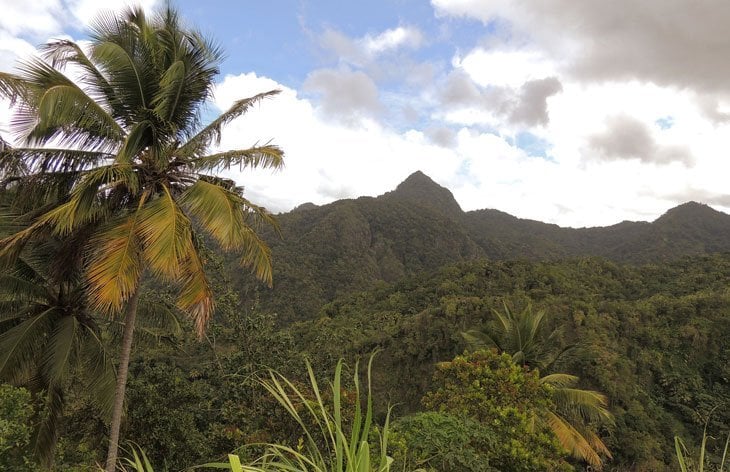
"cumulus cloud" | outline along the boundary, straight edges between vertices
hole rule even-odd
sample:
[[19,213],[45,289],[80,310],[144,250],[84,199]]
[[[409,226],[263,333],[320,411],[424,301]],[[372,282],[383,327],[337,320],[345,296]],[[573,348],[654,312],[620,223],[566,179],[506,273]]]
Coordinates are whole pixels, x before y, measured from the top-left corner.
[[424,133],[430,142],[439,146],[447,148],[455,147],[457,143],[457,135],[455,131],[450,128],[443,126],[430,126],[425,129]]
[[499,86],[482,87],[477,85],[465,71],[457,69],[448,75],[445,79],[438,95],[440,102],[448,109],[468,109],[479,110],[493,114],[498,120],[514,125],[531,127],[540,125],[544,126],[549,122],[548,109],[548,98],[562,91],[562,83],[555,77],[550,77],[532,80],[522,83],[519,87]]
[[517,95],[518,99],[513,105],[509,113],[508,117],[511,122],[524,124],[528,126],[545,125],[549,122],[547,99],[551,96],[556,94],[562,91],[562,84],[555,76],[537,80],[532,80],[523,84]]
[[42,36],[59,32],[62,28],[62,24],[68,14],[59,0],[42,0],[30,2],[22,2],[10,0],[2,0],[0,4],[1,13],[0,18],[0,30],[9,35],[17,36],[21,34],[36,35]]
[[377,55],[387,51],[393,50],[404,47],[412,48],[414,49],[420,47],[423,42],[424,38],[421,32],[417,28],[400,26],[396,28],[386,30],[376,36],[367,35],[360,41],[366,51],[373,55]]
[[407,26],[401,26],[385,30],[378,34],[368,34],[359,38],[352,38],[335,29],[327,28],[318,37],[319,46],[335,55],[339,61],[360,67],[365,67],[370,65],[379,58],[384,55],[404,49],[417,49],[424,43],[424,36],[418,28]]
[[322,112],[326,115],[350,124],[357,123],[360,118],[367,117],[372,117],[378,114],[382,107],[379,98],[378,88],[369,76],[360,71],[321,69],[310,73],[303,85],[304,91],[316,94],[320,97],[320,105]]
[[563,58],[566,70],[577,77],[592,80],[623,80],[638,79],[660,84],[713,92],[730,90],[730,63],[722,59],[730,48],[730,37],[727,33],[727,26],[730,22],[730,2],[715,0],[700,2],[688,2],[684,0],[618,0],[611,2],[600,0],[543,0],[536,2],[525,0],[431,0],[438,15],[471,17],[486,22],[499,21],[508,23],[512,28],[506,42],[516,37],[529,42],[554,58]]
[[666,164],[672,162],[680,162],[688,166],[694,165],[694,160],[687,149],[682,147],[661,145],[656,141],[648,125],[628,115],[617,115],[606,118],[606,130],[589,137],[589,149],[597,154],[593,157],[610,160],[637,159],[646,163]]
[[534,49],[512,49],[503,47],[502,49],[496,47],[489,49],[478,47],[467,53],[464,57],[456,56],[453,61],[454,68],[462,69],[477,83],[482,86],[496,86],[517,87],[526,82],[555,75],[557,68],[557,64],[542,52]]
[[[221,149],[235,149],[271,139],[286,151],[286,168],[278,173],[260,171],[239,173],[231,170],[230,176],[242,184],[251,198],[275,211],[286,211],[306,201],[323,204],[338,198],[381,194],[392,189],[415,170],[420,170],[452,190],[463,209],[497,208],[523,218],[530,218],[573,226],[604,225],[627,219],[654,219],[667,209],[664,195],[692,180],[687,177],[703,169],[675,165],[649,166],[637,159],[595,161],[589,166],[568,166],[537,157],[516,146],[512,140],[490,132],[458,125],[446,126],[435,120],[422,128],[399,131],[366,119],[357,127],[348,127],[324,117],[315,102],[272,80],[251,73],[227,77],[216,89],[216,106],[225,110],[235,99],[273,88],[281,88],[283,92],[232,123],[223,135]],[[652,168],[653,178],[647,180],[645,171]],[[713,163],[711,172],[717,174],[718,166]]]
[[78,29],[88,26],[97,16],[102,11],[116,11],[126,6],[135,5],[140,5],[148,11],[153,7],[160,3],[159,0],[106,0],[102,3],[95,0],[71,0],[67,1],[55,0],[37,0],[29,2],[21,2],[10,0],[0,0],[0,7],[0,31],[13,36],[29,36],[35,40],[45,40],[50,36],[59,34],[68,26]]

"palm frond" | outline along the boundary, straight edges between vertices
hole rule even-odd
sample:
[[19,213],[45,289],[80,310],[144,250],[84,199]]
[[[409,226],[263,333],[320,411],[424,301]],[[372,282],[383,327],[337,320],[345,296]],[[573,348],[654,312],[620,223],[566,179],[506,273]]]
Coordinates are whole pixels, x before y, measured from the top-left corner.
[[47,329],[55,312],[52,307],[23,321],[12,328],[0,334],[0,371],[0,378],[13,382],[18,382],[29,374],[35,360],[43,339],[42,335]]
[[218,242],[226,251],[241,247],[246,236],[245,229],[246,225],[245,220],[243,200],[239,195],[219,185],[200,179],[182,195],[180,201],[186,208]]
[[[120,42],[112,40],[99,41],[94,44],[92,52],[92,59],[100,64],[106,74],[110,84],[114,89],[124,93],[124,95],[118,94],[118,99],[127,104],[128,112],[135,109],[148,107],[151,98],[148,94],[149,84],[145,85],[145,73],[140,68],[130,53],[133,48],[128,49],[120,45],[134,40],[131,32],[120,30],[117,38]],[[121,22],[117,22],[117,26],[122,29],[126,26]]]
[[105,313],[119,313],[126,301],[136,291],[142,272],[142,245],[138,235],[139,211],[131,215],[112,222],[99,232],[91,242],[91,246],[95,248],[87,266],[88,298],[91,306]]
[[47,467],[51,465],[53,460],[55,444],[58,440],[65,402],[63,391],[59,385],[52,385],[47,388],[44,397],[45,413],[37,427],[33,443],[35,455],[40,458],[42,463]]
[[35,281],[10,273],[12,274],[0,274],[0,299],[5,301],[28,302],[45,300],[49,295],[47,288],[39,284]]
[[478,329],[472,329],[465,332],[462,332],[461,335],[465,342],[467,347],[470,351],[474,351],[495,348],[499,349],[499,345],[495,341],[488,333]]
[[560,388],[571,387],[577,384],[579,378],[573,375],[561,373],[554,373],[540,377],[539,381],[540,383],[549,385],[555,388]]
[[64,69],[67,64],[73,64],[80,67],[84,73],[81,80],[84,85],[92,88],[90,95],[94,99],[103,103],[110,107],[113,111],[118,112],[115,108],[117,101],[115,96],[115,92],[102,73],[90,59],[78,44],[72,41],[60,39],[51,41],[41,47],[44,59],[50,62],[51,67]]
[[76,344],[79,328],[79,324],[75,316],[64,315],[59,317],[55,322],[48,339],[44,345],[43,354],[41,362],[42,373],[47,382],[54,385],[60,385],[65,381],[69,373],[70,367],[72,366],[76,348]]
[[4,97],[10,101],[12,106],[20,98],[24,99],[28,96],[29,90],[28,91],[29,85],[22,77],[5,72],[0,72],[0,97]]
[[259,280],[265,283],[270,287],[273,286],[273,272],[271,260],[271,251],[267,244],[251,229],[247,227],[248,236],[245,240],[241,250],[242,255],[240,261],[243,266],[249,268]]
[[613,420],[613,416],[607,409],[607,399],[605,395],[595,391],[562,387],[554,389],[553,394],[553,399],[559,410],[572,416],[574,415],[586,421],[603,422],[611,423]]
[[98,407],[105,418],[109,420],[113,408],[116,383],[116,377],[112,360],[112,356],[108,353],[108,348],[102,340],[99,331],[85,323],[81,328],[84,332],[81,350],[83,365],[82,373],[85,378],[85,383],[94,403]]
[[172,121],[182,94],[186,78],[186,68],[185,64],[182,60],[178,60],[170,65],[160,79],[159,88],[152,101],[153,111],[157,116],[166,121]]
[[13,148],[7,150],[3,153],[0,165],[5,165],[5,159],[21,162],[26,166],[27,172],[42,173],[52,173],[78,171],[86,170],[93,166],[101,164],[112,159],[115,155],[108,153],[89,151],[85,151],[73,149],[47,148]]
[[213,294],[206,276],[203,265],[198,252],[193,246],[192,238],[188,242],[189,245],[186,251],[186,257],[182,262],[182,272],[179,278],[181,282],[181,287],[177,301],[177,306],[184,312],[190,315],[194,323],[198,336],[202,337],[208,321],[212,315],[214,308]]
[[78,142],[74,139],[70,139],[69,128],[61,129],[62,126],[67,127],[72,123],[71,127],[83,132],[102,138],[107,138],[114,143],[119,142],[125,134],[120,126],[106,110],[73,83],[55,85],[44,91],[37,105],[37,113],[41,118],[35,128],[29,134],[32,143],[44,144],[54,138],[58,139],[63,143],[74,144]]
[[143,245],[144,260],[155,275],[174,281],[181,273],[181,263],[189,258],[189,251],[193,249],[190,244],[192,233],[191,222],[182,210],[169,190],[165,187],[159,197],[145,204],[139,211],[139,218],[138,233]]
[[587,441],[583,435],[579,432],[568,422],[552,411],[545,411],[545,418],[548,425],[555,435],[562,447],[574,458],[585,461],[598,470],[602,470],[602,461],[600,457]]
[[243,99],[236,102],[225,112],[215,119],[201,130],[178,149],[178,154],[189,158],[202,156],[211,144],[218,146],[220,142],[222,129],[224,126],[245,113],[254,105],[264,99],[280,93],[279,89],[258,94],[252,97]]
[[279,169],[283,168],[284,164],[284,152],[277,146],[268,144],[261,146],[255,146],[248,149],[227,151],[194,158],[187,161],[188,165],[197,172],[214,171],[236,167],[241,171],[246,168]]

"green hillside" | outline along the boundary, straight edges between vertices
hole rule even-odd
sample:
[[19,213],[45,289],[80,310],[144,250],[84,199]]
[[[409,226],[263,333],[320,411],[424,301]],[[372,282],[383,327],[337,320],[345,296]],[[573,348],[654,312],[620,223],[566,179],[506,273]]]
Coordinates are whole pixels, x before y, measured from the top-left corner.
[[300,320],[312,317],[322,305],[341,295],[371,287],[378,282],[393,282],[425,270],[434,270],[446,264],[483,258],[494,260],[558,260],[563,258],[599,256],[618,262],[635,263],[655,263],[674,260],[686,256],[730,251],[730,216],[693,201],[670,210],[654,222],[624,222],[607,227],[573,229],[514,217],[498,210],[462,211],[451,193],[420,172],[415,172],[394,190],[376,198],[366,197],[319,206],[307,204],[278,217],[282,235],[268,232],[266,238],[272,248],[275,271],[274,290],[263,289],[234,269],[234,280],[245,298],[259,300],[266,309],[275,312],[284,320]]
[[[596,389],[607,394],[617,424],[604,432],[618,470],[670,471],[674,455],[673,435],[680,434],[687,437],[700,433],[705,419],[713,407],[730,403],[730,352],[728,348],[730,300],[726,282],[730,279],[730,255],[686,258],[670,264],[638,266],[619,265],[597,257],[559,262],[525,262],[477,261],[453,266],[332,302],[323,308],[316,319],[293,326],[290,331],[317,365],[328,366],[344,353],[351,359],[381,348],[376,367],[378,396],[383,402],[397,403],[400,415],[422,409],[419,400],[431,386],[435,363],[451,359],[466,347],[460,333],[492,319],[491,309],[500,310],[503,302],[518,309],[529,303],[548,312],[550,329],[559,328],[561,336],[554,340],[558,347],[573,346],[553,369],[578,375],[584,388]],[[709,430],[721,432],[730,424],[730,410],[725,406],[713,414]]]

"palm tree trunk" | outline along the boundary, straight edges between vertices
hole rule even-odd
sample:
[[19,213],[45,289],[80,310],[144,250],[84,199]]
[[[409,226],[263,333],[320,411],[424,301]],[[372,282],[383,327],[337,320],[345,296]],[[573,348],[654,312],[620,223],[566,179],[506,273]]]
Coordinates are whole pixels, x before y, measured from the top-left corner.
[[119,366],[117,375],[117,379],[110,431],[109,447],[107,457],[105,472],[115,472],[118,453],[119,439],[126,385],[128,373],[128,369],[133,337],[134,327],[137,311],[139,292],[139,287],[130,298],[127,303],[125,317],[125,325],[123,335]]

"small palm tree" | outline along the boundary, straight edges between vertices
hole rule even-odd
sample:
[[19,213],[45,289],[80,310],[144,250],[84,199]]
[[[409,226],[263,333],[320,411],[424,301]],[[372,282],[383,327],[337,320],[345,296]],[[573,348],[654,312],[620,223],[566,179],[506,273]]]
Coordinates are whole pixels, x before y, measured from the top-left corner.
[[[123,313],[125,326],[121,349],[106,471],[115,470],[124,396],[141,283],[146,274],[178,286],[177,306],[190,317],[201,336],[214,308],[213,296],[205,272],[197,228],[205,229],[225,250],[239,251],[242,264],[251,268],[258,278],[270,284],[272,279],[269,249],[254,231],[262,223],[274,224],[269,212],[247,200],[233,181],[214,176],[216,171],[233,166],[275,168],[283,166],[283,152],[273,144],[209,154],[210,145],[219,142],[222,127],[277,91],[266,92],[240,101],[204,127],[200,122],[200,107],[209,99],[222,55],[220,50],[195,30],[184,27],[176,11],[169,7],[150,19],[140,7],[100,17],[93,28],[88,49],[70,41],[55,41],[43,46],[43,59],[33,58],[21,64],[17,74],[0,73],[0,93],[17,103],[12,127],[21,146],[2,152],[0,174],[13,177],[19,195],[37,203],[34,210],[24,215],[29,226],[0,241],[0,258],[13,261],[29,241],[38,240],[48,231],[63,239],[83,232],[84,280],[87,305],[94,311],[114,316]],[[48,204],[48,195],[56,195],[59,199]],[[27,175],[16,175],[19,168],[29,171]]]
[[[555,408],[537,412],[536,417],[551,429],[563,448],[574,458],[585,461],[594,467],[600,469],[603,462],[600,456],[611,457],[610,451],[592,429],[594,425],[613,422],[613,417],[607,409],[607,398],[599,392],[576,388],[579,378],[565,373],[554,373],[540,376],[540,382],[550,387]],[[556,342],[559,333],[556,329],[544,337],[545,312],[541,310],[534,313],[530,304],[521,313],[513,313],[505,303],[503,313],[493,309],[496,320],[494,324],[481,330],[471,330],[462,334],[470,350],[495,348],[501,353],[510,354],[515,364],[540,371],[548,371],[559,357],[570,348],[558,349]]]
[[68,262],[69,249],[50,237],[46,242],[36,245],[15,260],[12,266],[4,268],[0,274],[0,361],[0,380],[27,386],[33,393],[43,396],[45,407],[35,432],[35,451],[42,464],[48,466],[52,463],[54,450],[65,403],[65,394],[71,380],[80,381],[102,413],[109,417],[113,403],[115,379],[112,363],[97,321],[88,310],[77,269],[60,264],[62,254]]

